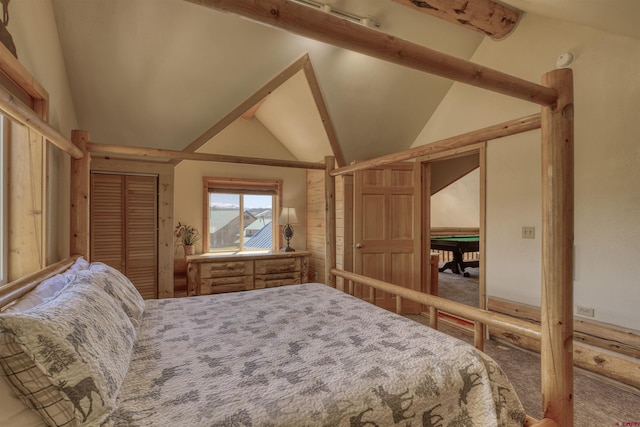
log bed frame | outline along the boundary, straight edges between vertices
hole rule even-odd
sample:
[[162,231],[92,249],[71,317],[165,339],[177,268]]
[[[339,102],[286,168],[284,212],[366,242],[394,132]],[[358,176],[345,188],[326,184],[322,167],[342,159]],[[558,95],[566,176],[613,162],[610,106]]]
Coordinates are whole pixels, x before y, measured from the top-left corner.
[[[71,207],[70,252],[73,256],[7,285],[0,290],[0,308],[34,288],[39,282],[64,270],[80,255],[89,259],[89,183],[91,153],[172,159],[239,163],[325,170],[326,252],[325,274],[327,285],[335,287],[335,277],[343,278],[351,289],[354,282],[397,295],[399,303],[404,298],[429,306],[432,314],[439,309],[475,321],[475,343],[480,347],[484,337],[484,325],[493,326],[541,341],[541,380],[544,417],[540,422],[528,417],[525,426],[573,426],[573,243],[573,78],[571,69],[553,70],[542,76],[542,84],[533,83],[399,39],[286,0],[186,0],[200,5],[235,14],[304,36],[398,64],[542,105],[541,113],[492,126],[422,146],[343,167],[335,168],[335,157],[326,157],[324,163],[284,161],[99,144],[90,142],[87,131],[74,131],[71,142],[0,85],[0,110],[15,120],[37,131],[52,143],[71,156]],[[542,164],[542,242],[541,325],[465,305],[342,270],[336,269],[336,214],[335,177],[371,167],[415,158],[530,130],[541,128]],[[433,327],[438,316],[431,315]]]

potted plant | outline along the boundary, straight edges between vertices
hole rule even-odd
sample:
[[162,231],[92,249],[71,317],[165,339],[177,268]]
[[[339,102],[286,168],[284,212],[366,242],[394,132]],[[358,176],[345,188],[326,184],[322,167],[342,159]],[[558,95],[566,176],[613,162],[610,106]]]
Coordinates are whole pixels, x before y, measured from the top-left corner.
[[174,231],[174,235],[176,238],[176,245],[184,247],[185,256],[194,254],[194,244],[201,238],[199,231],[195,227],[187,225],[182,224],[179,222]]

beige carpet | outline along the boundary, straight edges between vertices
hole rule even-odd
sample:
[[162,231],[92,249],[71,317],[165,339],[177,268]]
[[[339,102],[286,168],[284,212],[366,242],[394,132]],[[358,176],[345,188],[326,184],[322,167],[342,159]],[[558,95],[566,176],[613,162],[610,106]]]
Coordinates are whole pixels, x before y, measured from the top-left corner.
[[[577,368],[574,371],[574,425],[582,427],[633,426],[640,426],[640,390],[615,383]],[[541,402],[540,359],[538,354],[516,348],[510,345],[490,340],[485,343],[485,351],[500,364],[511,380],[528,414],[538,419],[542,417]],[[468,278],[446,272],[439,273],[439,295],[464,303],[477,306],[478,292],[478,280],[477,269],[467,269],[472,275]],[[439,322],[439,330],[471,343],[473,339],[471,334]],[[412,319],[428,325],[428,319],[418,315],[408,315]]]

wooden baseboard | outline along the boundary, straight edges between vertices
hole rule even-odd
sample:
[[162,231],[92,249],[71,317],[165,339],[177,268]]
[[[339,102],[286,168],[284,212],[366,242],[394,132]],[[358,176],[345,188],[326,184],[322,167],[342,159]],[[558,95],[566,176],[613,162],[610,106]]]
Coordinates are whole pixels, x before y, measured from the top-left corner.
[[[598,322],[579,319],[574,319],[574,365],[584,369],[636,388],[640,388],[640,332]],[[492,297],[488,301],[488,310],[510,315],[540,324],[540,311],[538,307]],[[532,351],[540,352],[540,340],[535,340],[504,331],[494,327],[489,329],[490,336]]]

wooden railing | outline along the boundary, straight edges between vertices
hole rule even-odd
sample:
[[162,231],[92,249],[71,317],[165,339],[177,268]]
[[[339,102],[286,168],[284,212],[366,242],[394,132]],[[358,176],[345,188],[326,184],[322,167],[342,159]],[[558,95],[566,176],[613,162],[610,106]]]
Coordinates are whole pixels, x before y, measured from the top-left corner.
[[[349,281],[359,283],[370,287],[374,289],[390,293],[396,295],[397,299],[397,312],[401,312],[401,303],[403,298],[442,310],[448,313],[468,319],[476,323],[482,323],[491,326],[499,327],[505,330],[535,339],[540,339],[541,335],[540,326],[536,324],[508,316],[469,306],[440,297],[428,294],[357,274],[333,268],[331,274]],[[476,334],[479,332],[476,327]],[[353,288],[348,285],[348,289]]]
[[[353,282],[362,284],[371,287],[374,294],[371,301],[375,301],[375,289],[396,295],[396,311],[401,315],[402,300],[403,298],[430,306],[437,310],[442,310],[448,313],[468,319],[475,323],[474,334],[474,342],[484,341],[484,337],[477,335],[483,333],[484,329],[476,326],[480,324],[502,328],[515,334],[520,334],[533,339],[540,340],[541,336],[540,326],[534,323],[501,314],[480,309],[432,295],[353,273],[333,268],[331,274],[349,281],[346,289],[353,290]],[[539,421],[527,415],[523,427],[559,427],[554,420],[547,418]],[[434,316],[430,316],[431,322]]]

